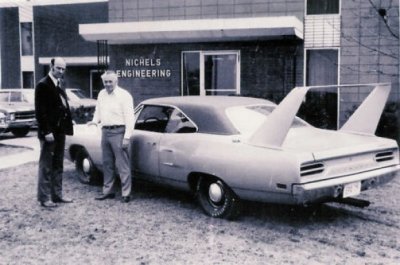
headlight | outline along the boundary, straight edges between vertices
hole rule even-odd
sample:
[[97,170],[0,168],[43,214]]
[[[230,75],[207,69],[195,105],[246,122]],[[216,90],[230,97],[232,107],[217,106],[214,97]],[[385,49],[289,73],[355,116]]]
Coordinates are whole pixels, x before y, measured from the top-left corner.
[[14,121],[15,119],[15,113],[10,113],[9,116],[10,121]]
[[6,122],[6,115],[2,112],[0,112],[0,124],[5,124]]

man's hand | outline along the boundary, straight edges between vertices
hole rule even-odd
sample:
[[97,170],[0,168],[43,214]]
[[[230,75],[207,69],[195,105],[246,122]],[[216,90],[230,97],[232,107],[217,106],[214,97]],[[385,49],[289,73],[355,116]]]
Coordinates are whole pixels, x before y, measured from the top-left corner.
[[50,134],[45,135],[45,141],[48,142],[53,142],[54,141],[54,137],[52,133],[48,133]]
[[128,149],[130,141],[129,139],[125,138],[124,137],[122,144],[122,148],[124,149]]

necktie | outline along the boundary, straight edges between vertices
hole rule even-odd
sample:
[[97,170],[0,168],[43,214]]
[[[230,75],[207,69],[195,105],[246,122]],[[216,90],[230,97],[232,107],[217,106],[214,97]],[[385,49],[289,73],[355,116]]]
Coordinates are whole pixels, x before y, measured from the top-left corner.
[[66,109],[67,107],[67,105],[66,100],[63,95],[61,91],[60,91],[61,89],[60,84],[60,80],[57,80],[57,89],[59,89],[58,91],[63,105]]

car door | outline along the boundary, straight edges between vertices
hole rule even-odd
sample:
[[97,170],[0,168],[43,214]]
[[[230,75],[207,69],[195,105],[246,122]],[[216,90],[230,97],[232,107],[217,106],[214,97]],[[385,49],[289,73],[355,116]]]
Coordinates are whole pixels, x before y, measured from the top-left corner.
[[197,128],[195,124],[183,113],[179,109],[171,107],[169,111],[170,114],[168,122],[166,126],[165,131],[160,140],[159,160],[160,168],[160,176],[166,181],[176,185],[180,183],[186,183],[186,178],[190,169],[190,158],[196,143],[195,135]]
[[135,122],[135,130],[132,138],[131,139],[131,160],[134,176],[142,176],[148,178],[155,178],[159,176],[159,147],[160,139],[165,129],[168,119],[167,107],[152,105],[145,105],[141,110]]

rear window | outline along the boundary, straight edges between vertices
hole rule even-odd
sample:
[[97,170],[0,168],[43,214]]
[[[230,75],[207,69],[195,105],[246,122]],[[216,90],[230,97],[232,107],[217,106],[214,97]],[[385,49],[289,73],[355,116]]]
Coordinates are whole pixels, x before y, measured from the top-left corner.
[[[246,106],[232,107],[227,109],[226,113],[228,117],[236,129],[242,134],[246,135],[250,135],[254,133],[258,128],[265,120],[268,115],[274,110],[275,106],[259,105],[253,105],[251,106]],[[308,124],[296,116],[292,124],[292,127],[299,127],[306,126]]]

